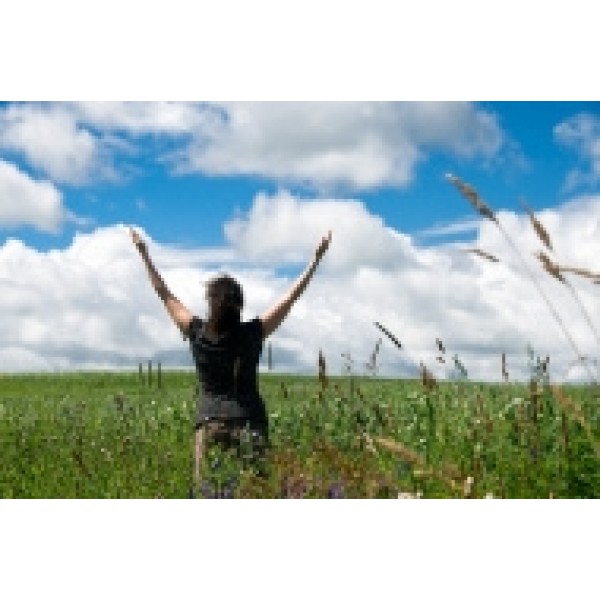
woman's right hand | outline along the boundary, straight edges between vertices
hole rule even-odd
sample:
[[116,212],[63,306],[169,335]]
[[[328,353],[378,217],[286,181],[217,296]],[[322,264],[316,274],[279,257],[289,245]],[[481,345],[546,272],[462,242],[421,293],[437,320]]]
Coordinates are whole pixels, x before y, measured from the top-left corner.
[[329,230],[327,236],[323,236],[322,240],[317,248],[315,253],[317,261],[320,261],[323,256],[327,251],[331,242],[332,234],[331,230]]

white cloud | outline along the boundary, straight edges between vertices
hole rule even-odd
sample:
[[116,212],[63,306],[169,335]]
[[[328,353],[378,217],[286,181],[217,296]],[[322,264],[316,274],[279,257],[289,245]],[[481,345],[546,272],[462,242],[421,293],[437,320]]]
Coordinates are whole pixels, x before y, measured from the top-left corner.
[[[126,228],[118,226],[99,230],[89,234],[77,234],[68,249],[39,252],[26,246],[18,240],[8,240],[0,249],[0,337],[4,349],[17,347],[46,361],[56,369],[108,364],[130,364],[151,354],[177,348],[178,335],[165,316],[157,298],[153,297],[143,266],[131,243]],[[189,286],[185,279],[186,269],[176,268],[168,271],[184,295]],[[28,369],[29,360],[23,366]]]
[[110,170],[102,160],[102,152],[97,138],[88,131],[77,124],[69,110],[63,106],[54,104],[48,105],[27,105],[20,104],[9,106],[0,113],[0,148],[18,153],[24,156],[31,166],[41,171],[57,182],[81,184],[88,180],[92,171],[99,171],[106,175]]
[[507,147],[507,139],[499,126],[495,115],[468,103],[456,102],[245,102],[217,104],[170,102],[67,102],[36,104],[14,104],[0,110],[0,148],[24,156],[31,166],[41,171],[55,181],[72,184],[84,184],[101,179],[116,179],[119,175],[114,165],[116,153],[133,154],[142,150],[136,144],[136,137],[148,135],[176,142],[158,150],[157,160],[169,163],[176,172],[196,171],[208,174],[229,175],[257,175],[283,182],[304,183],[319,189],[343,186],[353,189],[365,189],[385,185],[407,185],[414,177],[417,166],[430,152],[441,151],[467,158],[493,159]]
[[[205,313],[204,281],[224,267],[241,281],[246,295],[245,319],[261,314],[286,291],[303,267],[294,261],[307,261],[325,228],[333,227],[332,247],[311,284],[272,339],[275,368],[315,372],[318,349],[322,348],[332,373],[342,372],[342,352],[349,352],[356,361],[355,368],[360,373],[381,334],[372,323],[381,322],[399,338],[404,348],[399,351],[385,339],[380,354],[382,373],[417,376],[419,361],[424,361],[437,375],[446,376],[449,368],[436,362],[436,336],[444,340],[449,358],[456,352],[474,379],[501,379],[500,354],[506,351],[511,378],[526,376],[526,345],[530,342],[541,356],[551,355],[551,376],[561,379],[575,358],[559,327],[497,228],[487,220],[480,223],[477,246],[501,258],[501,263],[493,264],[463,252],[451,244],[421,248],[409,237],[389,227],[357,200],[304,201],[282,191],[273,197],[259,196],[250,211],[227,224],[229,247],[185,249],[148,242],[153,258],[173,291],[197,314]],[[68,249],[39,252],[14,239],[0,247],[0,358],[4,369],[87,368],[94,366],[136,366],[138,361],[159,356],[174,363],[192,365],[188,350],[150,286],[141,261],[133,249],[125,227],[117,226],[77,235]],[[557,262],[599,270],[600,198],[586,198],[538,214],[553,238]],[[598,357],[598,346],[570,293],[543,272],[530,253],[542,247],[525,216],[501,211],[498,219],[518,245],[585,356]],[[597,287],[583,279],[569,278],[595,322],[600,310]]]
[[10,163],[0,160],[0,229],[11,229],[25,225],[29,225],[45,232],[57,232],[64,220],[72,218],[65,209],[60,191],[51,182],[34,180]]
[[115,154],[133,155],[139,151],[131,137],[147,134],[162,135],[190,135],[199,128],[211,131],[211,122],[219,118],[219,111],[213,108],[187,103],[151,102],[90,102],[76,103],[51,103],[12,104],[0,111],[0,149],[22,155],[32,167],[44,173],[56,182],[78,185],[88,184],[100,180],[115,180],[124,173],[117,172],[114,162]]
[[317,187],[346,186],[357,190],[384,185],[406,185],[412,181],[417,166],[429,151],[444,151],[470,158],[479,157],[490,159],[500,152],[506,140],[494,115],[467,103],[337,102],[322,102],[248,103],[223,104],[228,118],[212,124],[216,127],[202,136],[178,157],[185,169],[214,174],[254,174],[285,181],[305,182]]
[[200,129],[205,129],[209,130],[222,120],[223,114],[219,108],[211,105],[196,103],[174,102],[80,102],[70,104],[69,107],[78,120],[96,128],[106,131],[123,131],[135,135],[152,134],[175,135],[190,134]]
[[415,234],[416,237],[431,237],[446,236],[469,233],[475,233],[478,231],[480,222],[476,217],[464,220],[434,225],[420,231]]
[[566,189],[570,190],[580,185],[596,184],[600,179],[600,119],[594,115],[581,113],[556,125],[554,129],[554,137],[560,143],[575,150],[584,164],[584,168],[573,169],[568,173],[565,184]]
[[272,197],[262,194],[258,195],[249,213],[235,218],[225,225],[225,237],[242,255],[252,261],[276,263],[305,261],[313,251],[320,239],[331,229],[336,240],[330,251],[326,268],[333,272],[355,268],[356,264],[384,266],[396,264],[406,259],[406,253],[410,251],[408,238],[385,226],[381,218],[370,214],[361,202],[327,200],[301,201],[284,191]]
[[361,190],[386,185],[405,186],[413,180],[417,166],[432,152],[449,153],[467,159],[494,160],[510,145],[494,114],[469,103],[405,102],[264,102],[210,103],[152,102],[84,102],[75,103],[14,104],[0,110],[0,150],[19,153],[33,167],[57,182],[81,185],[100,180],[112,180],[123,175],[126,164],[115,167],[115,155],[127,156],[143,152],[140,137],[150,135],[155,137],[155,159],[170,165],[175,172],[199,172],[212,175],[256,175],[286,183],[301,183],[322,190],[338,187]]

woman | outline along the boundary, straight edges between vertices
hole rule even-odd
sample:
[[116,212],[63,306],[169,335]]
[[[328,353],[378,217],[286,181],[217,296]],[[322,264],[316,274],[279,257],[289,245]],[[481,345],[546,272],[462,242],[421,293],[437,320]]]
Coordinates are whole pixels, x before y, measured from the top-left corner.
[[310,263],[285,295],[259,318],[242,323],[243,292],[239,283],[228,275],[221,275],[210,281],[207,287],[208,314],[205,320],[198,318],[171,293],[152,262],[146,245],[137,232],[130,230],[132,239],[146,266],[151,283],[178,328],[189,341],[199,380],[200,393],[195,425],[195,482],[200,484],[203,461],[209,445],[215,443],[226,449],[234,448],[243,459],[259,460],[268,442],[268,421],[264,403],[258,391],[257,376],[258,364],[264,340],[276,330],[288,314],[292,306],[307,286],[331,241],[331,230],[320,242]]

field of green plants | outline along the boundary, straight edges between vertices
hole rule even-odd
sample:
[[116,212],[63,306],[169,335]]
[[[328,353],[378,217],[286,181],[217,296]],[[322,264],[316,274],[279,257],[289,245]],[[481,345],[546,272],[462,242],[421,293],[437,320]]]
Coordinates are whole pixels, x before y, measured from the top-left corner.
[[[209,468],[199,497],[218,498],[600,498],[600,391],[595,387],[552,386],[540,381],[530,384],[481,384],[466,381],[430,382],[362,377],[331,377],[326,382],[320,378],[263,374],[259,384],[269,412],[271,445],[267,458],[268,477],[261,478],[251,471],[242,470],[235,457],[214,452],[209,456]],[[189,498],[192,485],[195,376],[192,372],[165,372],[160,388],[140,379],[137,373],[106,373],[0,376],[0,437],[1,443],[0,498]]]

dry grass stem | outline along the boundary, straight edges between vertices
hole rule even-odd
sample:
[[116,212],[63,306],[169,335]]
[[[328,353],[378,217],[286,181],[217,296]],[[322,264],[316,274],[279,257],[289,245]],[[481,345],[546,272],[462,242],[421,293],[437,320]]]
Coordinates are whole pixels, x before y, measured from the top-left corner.
[[377,370],[377,359],[380,348],[382,342],[382,338],[379,338],[377,341],[374,349],[370,356],[368,363],[366,365],[367,369],[373,374],[375,374]]
[[319,349],[318,360],[318,378],[322,388],[326,388],[328,385],[328,380],[326,370],[326,365],[325,358],[323,354],[321,349]]
[[503,380],[507,383],[509,380],[509,375],[507,369],[506,359],[506,355],[503,351],[502,356],[502,374]]
[[464,182],[459,178],[451,174],[447,174],[446,177],[462,194],[472,205],[479,213],[482,216],[498,223],[496,216],[492,210],[482,199],[476,190],[470,185]]
[[497,263],[501,260],[491,254],[481,250],[482,249],[475,248],[471,248],[473,249],[467,249],[464,251],[475,254],[491,262]]
[[594,280],[594,283],[600,283],[600,274],[591,272],[591,271],[585,269],[565,266],[557,266],[561,272],[571,273],[587,278]]
[[558,265],[551,260],[545,253],[539,251],[533,254],[539,259],[542,264],[543,268],[553,277],[565,285],[567,283],[565,279],[561,274]]
[[[487,210],[484,216],[488,216],[487,211],[491,214],[493,220],[519,259],[527,274],[536,287],[539,293],[569,342],[577,357],[582,355],[575,342],[556,310],[546,295],[517,247],[488,206]],[[452,175],[447,175],[448,180],[457,187],[481,213],[482,202],[474,188],[465,184],[459,179]],[[594,380],[593,373],[588,369],[589,376]]]
[[394,453],[401,457],[404,461],[419,469],[423,475],[433,477],[444,483],[455,492],[462,491],[463,487],[459,482],[463,477],[460,471],[455,465],[442,465],[436,470],[430,468],[423,457],[417,453],[396,441],[385,438],[374,438],[375,443],[385,449]]
[[542,263],[545,270],[552,276],[568,287],[573,297],[577,303],[584,317],[599,346],[600,344],[600,335],[595,327],[587,310],[581,299],[573,287],[560,272],[562,269],[556,263],[552,262],[550,258],[542,252],[538,252],[534,254]]
[[437,386],[437,381],[434,376],[428,368],[421,362],[420,365],[420,371],[422,383],[426,390],[430,390]]
[[374,322],[375,326],[381,331],[401,350],[402,346],[399,340],[384,326],[378,322]]
[[535,231],[539,238],[550,251],[553,251],[550,235],[537,218],[532,210],[523,198],[519,198],[521,203],[528,214],[533,227]]
[[445,354],[446,350],[441,339],[437,338],[436,339],[436,345],[438,349],[439,354],[436,358],[437,361],[441,363],[445,363]]

